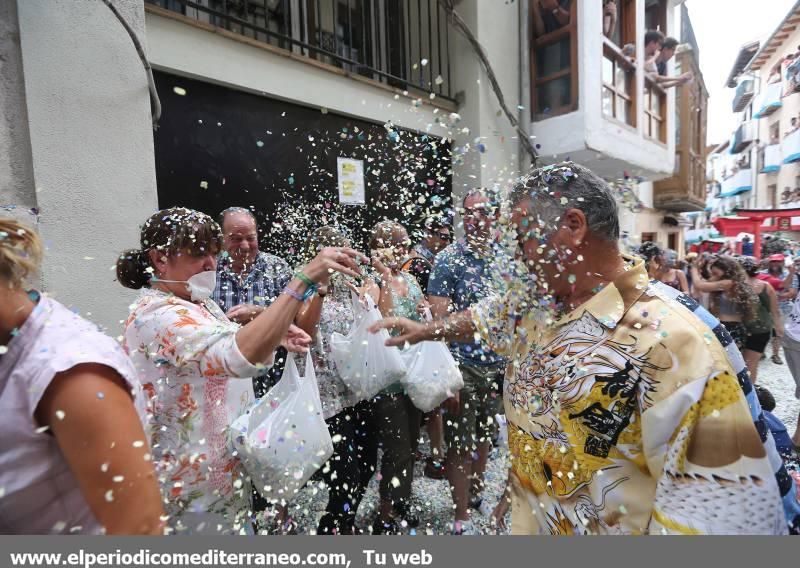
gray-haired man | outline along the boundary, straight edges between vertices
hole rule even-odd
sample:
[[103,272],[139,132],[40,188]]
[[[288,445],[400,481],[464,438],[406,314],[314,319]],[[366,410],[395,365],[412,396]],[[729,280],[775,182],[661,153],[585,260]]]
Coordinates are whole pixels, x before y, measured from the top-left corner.
[[519,259],[525,266],[503,297],[490,298],[442,321],[420,323],[394,318],[374,326],[400,331],[388,344],[401,344],[440,338],[470,338],[478,332],[490,346],[509,357],[504,394],[511,457],[512,533],[520,534],[777,534],[800,530],[800,510],[792,483],[776,451],[741,356],[725,328],[691,298],[659,282],[649,280],[643,261],[619,254],[619,220],[615,197],[606,183],[584,167],[568,162],[537,170],[514,187],[508,226],[516,233]]

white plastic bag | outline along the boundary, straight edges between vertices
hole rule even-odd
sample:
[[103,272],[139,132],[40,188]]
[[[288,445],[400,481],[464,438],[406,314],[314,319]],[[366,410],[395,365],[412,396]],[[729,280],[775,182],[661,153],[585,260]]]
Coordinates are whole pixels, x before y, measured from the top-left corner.
[[[406,392],[414,405],[423,412],[429,412],[451,397],[464,386],[463,378],[457,363],[445,343],[436,341],[424,341],[407,349],[402,352],[408,370],[402,381]],[[430,314],[426,312],[426,319],[430,319]]]
[[257,489],[265,499],[271,501],[290,500],[308,480],[333,455],[333,443],[323,416],[319,392],[312,360],[310,354],[306,358],[305,376],[301,378],[292,356],[288,356],[281,380],[245,414],[234,421],[231,427],[234,447]]
[[389,337],[388,331],[383,330],[375,334],[368,331],[369,327],[382,318],[375,303],[369,295],[365,296],[366,307],[356,294],[351,294],[355,318],[353,326],[347,335],[333,333],[330,341],[332,357],[340,377],[351,392],[361,400],[369,400],[385,388],[402,379],[406,372],[406,368],[398,348],[385,346],[385,342]]

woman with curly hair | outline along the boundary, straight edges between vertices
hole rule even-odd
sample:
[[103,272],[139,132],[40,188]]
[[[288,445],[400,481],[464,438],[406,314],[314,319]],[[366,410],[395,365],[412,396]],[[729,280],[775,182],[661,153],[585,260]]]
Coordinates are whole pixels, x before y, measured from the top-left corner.
[[305,351],[312,339],[292,323],[307,301],[328,284],[332,273],[340,272],[356,277],[361,276],[355,259],[364,256],[346,247],[323,249],[297,273],[274,302],[244,326],[231,321],[210,297],[215,287],[217,256],[223,244],[222,228],[209,216],[194,210],[177,207],[156,212],[142,225],[139,249],[123,252],[117,260],[117,280],[127,288],[142,290],[126,321],[123,344],[150,395],[148,406],[152,421],[152,458],[162,486],[170,526],[175,532],[191,534],[227,534],[250,533],[250,481],[229,443],[229,425],[244,412],[254,398],[251,379],[272,365],[275,350],[282,345],[290,351]]
[[709,268],[709,280],[704,279],[701,273],[702,266],[692,265],[692,274],[694,286],[698,291],[710,293],[710,310],[725,326],[740,350],[745,349],[747,338],[747,328],[744,322],[751,321],[755,318],[759,302],[747,275],[744,270],[734,258],[729,256],[720,256],[713,260]]

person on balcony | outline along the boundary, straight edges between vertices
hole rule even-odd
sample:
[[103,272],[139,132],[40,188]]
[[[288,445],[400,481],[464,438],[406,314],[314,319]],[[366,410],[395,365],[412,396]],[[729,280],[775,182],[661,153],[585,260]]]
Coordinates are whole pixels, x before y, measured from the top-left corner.
[[649,30],[645,35],[645,64],[644,69],[649,78],[657,84],[663,89],[671,88],[682,85],[692,80],[693,76],[691,72],[684,73],[683,75],[676,77],[670,77],[666,76],[666,67],[667,63],[672,57],[678,44],[674,38],[666,38],[663,33],[657,30]]
[[538,37],[557,30],[567,25],[571,22],[571,0],[535,0],[532,6],[533,11],[534,29],[537,37]]
[[679,41],[673,37],[666,37],[663,43],[660,51],[656,59],[656,65],[659,76],[666,77],[667,75],[667,65],[674,55],[677,47],[679,45]]
[[800,120],[796,117],[792,117],[790,123],[790,127],[786,132],[784,135],[784,138],[788,137],[800,128]]
[[617,4],[615,0],[604,0],[603,5],[603,34],[610,39],[612,39],[616,31],[618,17],[617,10]]

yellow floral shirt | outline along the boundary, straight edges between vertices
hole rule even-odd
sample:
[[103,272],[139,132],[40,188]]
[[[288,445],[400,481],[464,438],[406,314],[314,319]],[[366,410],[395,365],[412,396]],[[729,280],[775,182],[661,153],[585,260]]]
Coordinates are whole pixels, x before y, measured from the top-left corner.
[[492,348],[510,357],[504,394],[512,459],[512,534],[693,534],[786,533],[786,524],[776,479],[730,358],[732,346],[723,327],[711,328],[682,303],[678,293],[650,281],[641,260],[636,262],[619,278],[561,320],[553,322],[536,313],[517,314],[510,294],[501,301],[489,300],[471,309],[477,327]]

